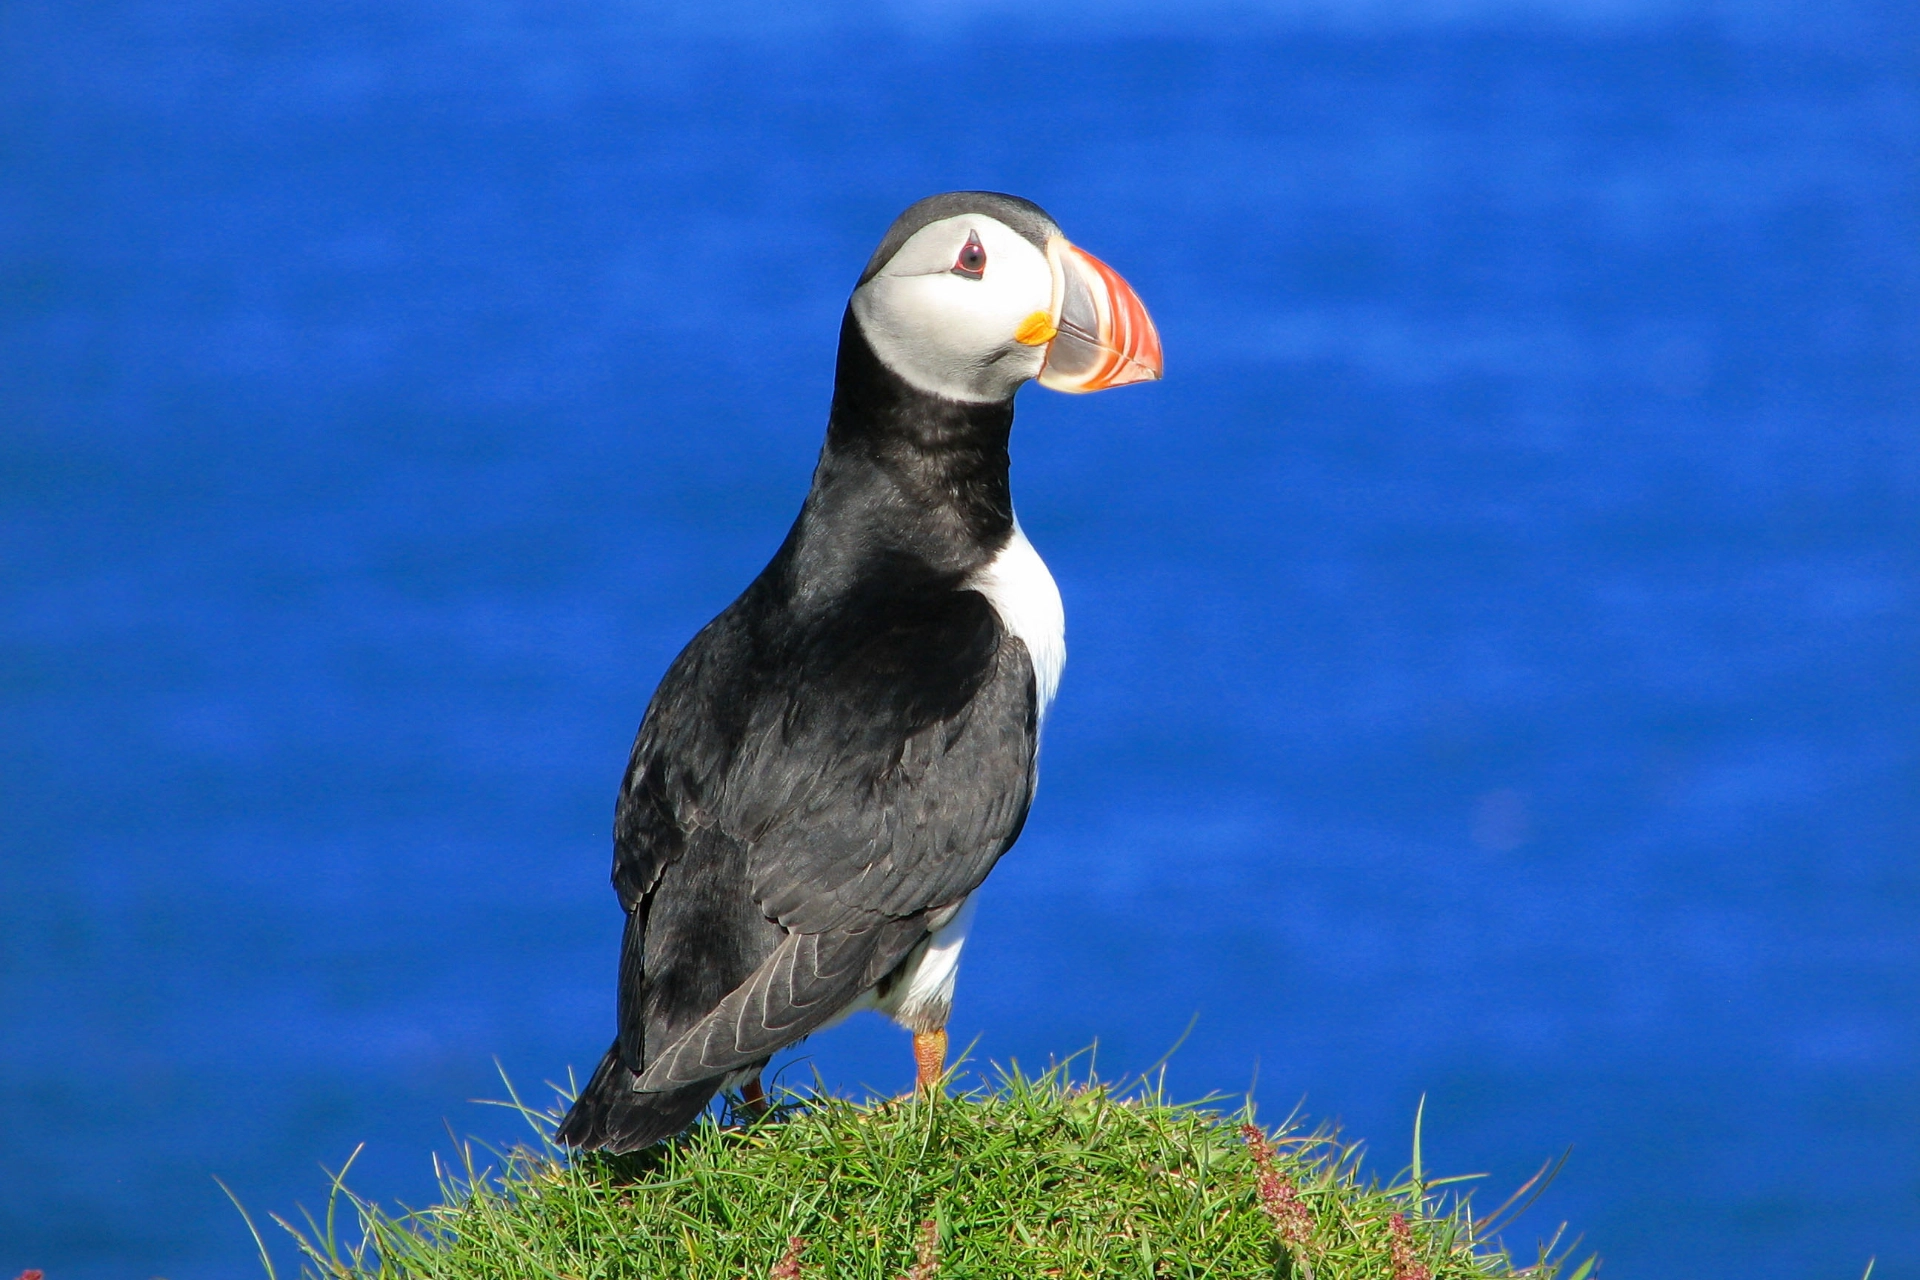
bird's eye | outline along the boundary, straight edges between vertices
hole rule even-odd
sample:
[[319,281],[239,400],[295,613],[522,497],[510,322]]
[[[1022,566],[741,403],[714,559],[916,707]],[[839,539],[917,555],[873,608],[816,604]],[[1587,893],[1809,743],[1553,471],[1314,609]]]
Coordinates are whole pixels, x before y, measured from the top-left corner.
[[986,264],[986,252],[976,233],[970,233],[967,241],[961,249],[951,270],[955,274],[978,280],[982,278]]

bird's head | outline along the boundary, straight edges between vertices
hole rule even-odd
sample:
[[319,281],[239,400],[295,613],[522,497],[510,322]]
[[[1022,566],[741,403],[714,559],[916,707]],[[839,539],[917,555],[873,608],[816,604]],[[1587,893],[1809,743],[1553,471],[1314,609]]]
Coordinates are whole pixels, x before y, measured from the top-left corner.
[[1044,210],[1021,198],[990,192],[955,192],[925,198],[904,211],[885,235],[862,276],[849,306],[878,360],[916,389],[959,402],[1007,402],[1023,383],[1037,378],[1043,386],[1075,393],[1157,379],[1162,373],[1162,347],[1153,323],[1132,288],[1110,267],[1070,244]]

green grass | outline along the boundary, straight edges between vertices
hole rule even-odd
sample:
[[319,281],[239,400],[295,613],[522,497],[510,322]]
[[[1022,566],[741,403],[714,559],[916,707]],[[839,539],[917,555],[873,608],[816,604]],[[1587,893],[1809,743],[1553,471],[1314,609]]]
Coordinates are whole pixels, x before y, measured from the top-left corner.
[[1227,1278],[1310,1277],[1314,1280],[1433,1280],[1515,1276],[1586,1280],[1594,1260],[1572,1267],[1548,1245],[1524,1268],[1499,1248],[1458,1190],[1466,1179],[1426,1180],[1416,1119],[1412,1167],[1387,1186],[1363,1172],[1358,1148],[1287,1124],[1271,1135],[1249,1126],[1251,1116],[1168,1102],[1159,1085],[1074,1082],[1059,1068],[1036,1079],[1006,1073],[993,1086],[942,1098],[859,1102],[821,1095],[789,1095],[773,1116],[745,1128],[703,1121],[682,1138],[635,1157],[567,1156],[548,1142],[553,1117],[515,1105],[533,1122],[540,1145],[497,1154],[486,1168],[465,1148],[459,1172],[442,1171],[443,1205],[394,1213],[357,1199],[337,1177],[326,1214],[295,1231],[307,1275],[388,1280],[665,1280],[670,1277],[871,1280],[1052,1277]]

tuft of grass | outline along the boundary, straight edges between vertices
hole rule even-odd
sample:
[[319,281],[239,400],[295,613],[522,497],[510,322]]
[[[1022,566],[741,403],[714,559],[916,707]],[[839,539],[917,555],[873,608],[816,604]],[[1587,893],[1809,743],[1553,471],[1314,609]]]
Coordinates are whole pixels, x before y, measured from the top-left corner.
[[[1451,1280],[1486,1277],[1587,1280],[1595,1258],[1569,1269],[1570,1253],[1545,1244],[1531,1264],[1518,1267],[1456,1188],[1464,1179],[1424,1180],[1418,1165],[1386,1186],[1363,1172],[1359,1147],[1290,1122],[1269,1133],[1255,1125],[1250,1105],[1233,1114],[1168,1100],[1160,1083],[1073,1081],[1064,1065],[1034,1078],[1014,1070],[960,1095],[855,1102],[819,1093],[787,1094],[767,1118],[741,1127],[704,1120],[685,1136],[636,1156],[570,1155],[550,1144],[555,1116],[509,1102],[533,1123],[539,1145],[493,1154],[497,1163],[482,1168],[468,1144],[457,1172],[439,1165],[444,1204],[393,1213],[355,1197],[336,1176],[325,1220],[289,1226],[304,1259],[303,1274],[335,1280],[667,1280],[670,1276],[716,1280],[934,1280],[1036,1278]],[[351,1205],[359,1238],[341,1241],[335,1206]]]

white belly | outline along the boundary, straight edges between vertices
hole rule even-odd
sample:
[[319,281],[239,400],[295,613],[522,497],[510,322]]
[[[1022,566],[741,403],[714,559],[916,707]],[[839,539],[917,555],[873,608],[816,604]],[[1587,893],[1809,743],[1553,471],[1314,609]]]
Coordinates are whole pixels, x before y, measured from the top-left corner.
[[902,963],[883,995],[876,988],[866,991],[820,1029],[831,1028],[853,1012],[874,1009],[909,1030],[920,1031],[944,1027],[950,1007],[961,954],[977,907],[977,895],[969,895]]
[[908,961],[887,994],[874,1002],[879,1011],[912,1031],[944,1028],[950,1008],[961,954],[977,907],[977,895],[970,895],[946,923],[935,930],[922,950]]
[[1056,693],[1066,657],[1064,634],[1064,611],[1058,588],[1048,569],[1016,521],[1012,539],[996,558],[969,579],[967,585],[984,594],[1009,632],[1020,639],[1029,653],[1036,681],[1038,719],[1043,722]]

